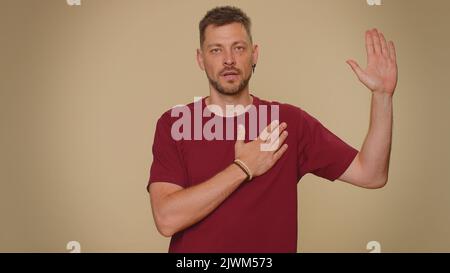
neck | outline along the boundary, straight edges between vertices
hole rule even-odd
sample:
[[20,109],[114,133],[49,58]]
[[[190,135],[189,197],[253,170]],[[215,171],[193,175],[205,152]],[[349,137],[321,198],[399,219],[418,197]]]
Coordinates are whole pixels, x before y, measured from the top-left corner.
[[234,95],[224,95],[213,89],[210,90],[210,96],[205,99],[205,102],[207,106],[212,104],[220,107],[225,116],[236,115],[242,114],[240,113],[227,113],[226,105],[234,105],[232,106],[241,105],[245,108],[253,103],[253,99],[250,94],[248,88],[247,88],[238,94]]

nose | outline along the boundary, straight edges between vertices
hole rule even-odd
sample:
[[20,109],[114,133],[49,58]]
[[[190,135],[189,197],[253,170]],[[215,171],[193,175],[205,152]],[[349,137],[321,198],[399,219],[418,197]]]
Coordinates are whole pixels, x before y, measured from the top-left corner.
[[226,66],[232,66],[236,64],[235,62],[235,58],[232,52],[226,51],[226,53],[224,55],[224,60],[223,64]]

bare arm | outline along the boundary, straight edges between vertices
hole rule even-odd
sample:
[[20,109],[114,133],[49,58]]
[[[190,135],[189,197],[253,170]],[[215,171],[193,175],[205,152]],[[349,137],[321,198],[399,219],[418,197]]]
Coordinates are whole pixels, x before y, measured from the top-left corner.
[[[168,238],[177,232],[186,228],[198,222],[208,215],[224,201],[229,195],[233,193],[246,178],[246,174],[236,164],[232,164],[208,180],[188,188],[183,188],[172,183],[160,182],[155,182],[150,185],[150,195],[153,215],[159,232]],[[261,175],[271,168],[287,149],[287,144],[282,145],[287,136],[287,131],[283,131],[287,125],[283,122],[279,127],[278,125],[268,132],[273,132],[275,137],[270,139],[275,147],[269,151],[261,151],[261,144],[266,143],[261,137],[256,140],[246,143],[241,140],[237,140],[235,146],[236,159],[242,160],[249,168],[252,172],[253,176]],[[240,130],[240,134],[245,133]]]
[[159,232],[163,235],[169,237],[178,231],[186,228],[198,222],[211,212],[225,200],[246,178],[246,174],[234,163],[207,181],[185,189],[177,185],[170,183],[161,182],[151,183],[150,188],[151,202],[153,213]]
[[387,43],[382,33],[375,29],[366,32],[366,46],[368,65],[366,69],[362,70],[356,62],[352,60],[347,61],[356,74],[359,80],[372,91],[372,96],[369,129],[361,150],[349,167],[339,179],[340,180],[359,186],[367,188],[378,188],[382,187],[387,183],[388,175],[392,136],[393,110],[393,96],[397,82],[397,67],[394,43],[391,41]]

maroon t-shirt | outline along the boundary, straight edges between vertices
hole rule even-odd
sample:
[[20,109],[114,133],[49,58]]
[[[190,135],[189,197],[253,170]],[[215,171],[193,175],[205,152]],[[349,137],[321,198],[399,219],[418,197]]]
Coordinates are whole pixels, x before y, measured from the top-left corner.
[[[308,172],[332,181],[338,178],[348,167],[358,152],[323,126],[320,122],[298,107],[288,104],[266,101],[252,95],[258,121],[266,119],[264,126],[258,126],[258,135],[272,119],[271,109],[279,108],[279,121],[288,123],[287,130],[289,134],[286,140],[288,149],[278,162],[266,173],[240,185],[227,199],[201,221],[175,234],[171,239],[169,252],[296,252],[297,246],[297,182]],[[223,118],[223,130],[215,131],[224,134],[222,139],[204,140],[195,140],[194,131],[195,115],[194,102],[186,106],[192,111],[190,139],[174,140],[171,127],[180,117],[171,117],[171,110],[164,113],[157,122],[153,146],[153,161],[150,172],[149,184],[153,182],[170,182],[186,188],[204,182],[231,164],[235,160],[234,147],[238,121],[238,117],[227,117],[217,116],[206,109],[212,116],[200,117],[203,125],[213,118]],[[246,142],[253,140],[249,126],[250,111],[245,112]],[[226,135],[226,131],[233,127],[234,136],[231,141]],[[197,110],[206,108],[205,97],[197,105]],[[233,126],[227,127],[229,119],[234,119]],[[263,112],[264,107],[269,110]]]

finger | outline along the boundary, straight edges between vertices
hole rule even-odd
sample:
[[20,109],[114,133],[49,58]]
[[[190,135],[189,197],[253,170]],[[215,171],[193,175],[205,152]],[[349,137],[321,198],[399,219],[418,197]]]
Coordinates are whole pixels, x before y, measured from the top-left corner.
[[271,149],[276,152],[285,141],[288,135],[288,131],[283,131],[279,136],[276,141],[272,143]]
[[279,125],[279,120],[273,120],[271,124],[268,127],[268,132],[273,132]]
[[261,133],[259,137],[262,141],[266,141],[270,135],[270,134],[274,128],[275,129],[278,126],[279,120],[273,120]]
[[279,149],[274,153],[273,158],[275,162],[279,160],[281,157],[286,151],[288,147],[288,144],[284,144],[279,148],[281,149]]
[[380,39],[377,29],[373,29],[372,34],[372,36],[371,34],[374,44],[375,54],[381,54],[381,50]]
[[389,57],[389,51],[384,35],[380,32],[379,34],[381,46],[382,55],[386,57]]
[[261,150],[268,151],[276,151],[278,148],[280,144],[280,137],[286,132],[282,132],[286,129],[287,125],[286,123],[282,123],[282,124],[272,132],[269,137],[267,143],[266,141],[264,148]]
[[279,139],[281,132],[287,128],[287,123],[284,122],[278,126],[271,132],[266,140],[262,144],[261,142],[260,149],[262,151],[273,151],[277,150],[279,141]]
[[278,139],[282,132],[287,128],[287,124],[284,122],[283,122],[272,131],[266,141],[269,141],[271,143],[277,139]]
[[365,38],[366,46],[366,50],[368,58],[369,59],[374,53],[374,46],[372,36],[370,31],[366,31]]
[[389,56],[392,61],[396,62],[396,52],[394,44],[391,40],[389,43]]
[[360,81],[362,81],[364,77],[364,72],[357,63],[356,61],[352,60],[346,60],[347,64],[349,64],[352,69],[357,76]]
[[235,144],[236,146],[240,146],[244,144],[245,136],[245,128],[242,124],[238,124],[237,129],[237,139]]

